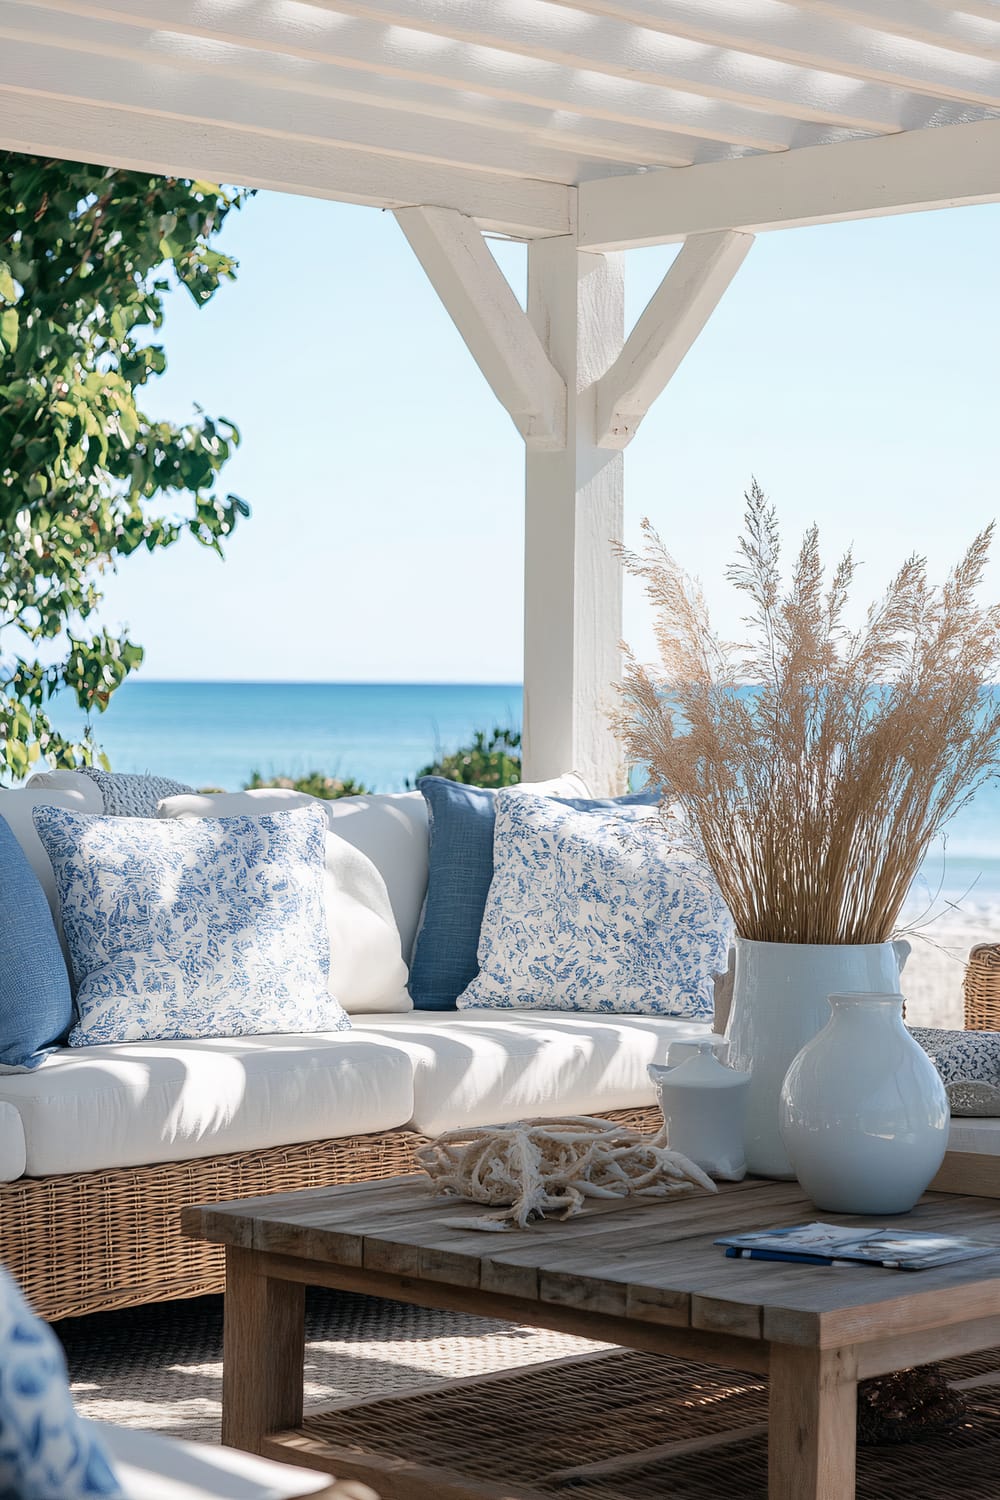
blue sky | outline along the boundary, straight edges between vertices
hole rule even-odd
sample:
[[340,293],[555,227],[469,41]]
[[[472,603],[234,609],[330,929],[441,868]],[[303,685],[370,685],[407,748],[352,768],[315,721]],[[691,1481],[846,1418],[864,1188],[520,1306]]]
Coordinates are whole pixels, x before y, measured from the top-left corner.
[[[518,435],[483,380],[389,213],[262,192],[225,226],[224,245],[242,261],[238,280],[201,311],[183,296],[172,297],[163,337],[171,367],[146,401],[151,414],[186,418],[194,401],[239,423],[244,444],[224,477],[254,507],[221,562],[190,543],[158,556],[135,555],[108,584],[104,619],[127,625],[147,649],[145,677],[285,680],[512,681],[520,679],[523,449]],[[714,316],[626,453],[627,536],[634,542],[640,517],[651,517],[677,556],[701,579],[721,629],[735,633],[740,609],[722,578],[740,520],[742,493],[754,473],[778,505],[790,543],[815,518],[830,556],[852,542],[863,561],[861,592],[876,593],[907,551],[926,551],[938,576],[998,508],[1000,358],[1000,204],[761,235]],[[634,322],[674,252],[663,248],[627,256],[628,318]],[[629,590],[625,635],[644,654],[651,640],[643,599]],[[523,283],[523,248],[500,245],[496,253],[519,293]]]

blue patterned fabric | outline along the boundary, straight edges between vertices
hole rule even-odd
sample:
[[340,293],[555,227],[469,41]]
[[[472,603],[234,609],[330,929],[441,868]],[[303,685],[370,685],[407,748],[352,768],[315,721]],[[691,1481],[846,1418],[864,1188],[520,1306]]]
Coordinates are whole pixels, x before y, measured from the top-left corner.
[[187,820],[150,820],[78,814],[56,807],[36,807],[33,820],[54,869],[64,932],[77,984],[78,1021],[68,1036],[71,1047],[121,1041],[339,1030],[351,1025],[340,1004],[328,991],[329,943],[324,903],[326,813],[320,806],[258,816]]
[[944,1083],[952,1115],[975,1117],[1000,1117],[1000,1033],[911,1027],[911,1035],[928,1054],[938,1070]]
[[[492,878],[496,791],[453,782],[447,778],[428,776],[417,782],[427,806],[429,829],[429,875],[424,910],[410,962],[409,992],[416,1008],[436,1011],[454,1009],[457,998],[478,972],[477,952],[485,905]],[[574,800],[568,804],[580,809],[646,807],[658,800],[653,793],[637,793],[619,800]]]
[[910,1033],[933,1060],[945,1084],[967,1081],[1000,1085],[1000,1033],[913,1027],[909,1027]]
[[21,1292],[7,1272],[0,1269],[0,1500],[83,1500],[87,1497],[124,1495],[122,1489],[99,1439],[74,1411],[63,1352],[54,1333],[29,1308]]
[[42,1061],[46,1051],[66,1036],[73,1017],[69,976],[45,893],[17,839],[5,819],[0,816],[0,1065],[16,1068],[32,1068]]
[[713,882],[675,849],[658,818],[624,818],[612,812],[580,812],[550,799],[500,793],[497,798],[494,877],[488,894],[479,947],[480,972],[458,999],[459,1008],[485,1007],[649,1014],[700,1019],[713,1015],[713,974],[725,969],[732,922]]

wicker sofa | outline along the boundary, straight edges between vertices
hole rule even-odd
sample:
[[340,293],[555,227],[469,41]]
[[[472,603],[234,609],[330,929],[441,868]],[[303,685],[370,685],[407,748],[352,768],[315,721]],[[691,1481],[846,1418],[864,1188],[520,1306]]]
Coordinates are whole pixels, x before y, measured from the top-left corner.
[[[412,1012],[354,1016],[352,1031],[311,1036],[251,1037],[175,1043],[136,1043],[58,1050],[33,1072],[0,1073],[0,1255],[39,1312],[50,1319],[221,1290],[221,1251],[180,1235],[180,1211],[187,1205],[388,1176],[412,1170],[414,1147],[423,1139],[450,1127],[525,1117],[601,1112],[649,1127],[658,1119],[646,1066],[664,1061],[670,1042],[706,1033],[708,1024],[656,1018],[486,1011]],[[427,880],[427,823],[420,793],[342,799],[336,830],[370,855],[385,878],[405,957],[412,946]],[[28,793],[0,793],[0,810],[18,831],[9,800]],[[66,796],[72,789],[64,784],[36,790],[34,796]]]

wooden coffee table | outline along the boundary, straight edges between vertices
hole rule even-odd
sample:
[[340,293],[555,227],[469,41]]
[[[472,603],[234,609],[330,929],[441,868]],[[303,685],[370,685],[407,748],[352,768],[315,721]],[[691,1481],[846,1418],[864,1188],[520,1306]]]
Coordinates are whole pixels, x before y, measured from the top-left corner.
[[[875,1268],[833,1268],[727,1259],[712,1240],[722,1233],[807,1221],[818,1216],[797,1185],[752,1179],[723,1187],[717,1198],[701,1195],[668,1203],[601,1203],[571,1221],[542,1223],[528,1231],[492,1234],[450,1227],[471,1212],[469,1204],[433,1198],[422,1176],[307,1191],[184,1210],[185,1232],[227,1246],[222,1441],[265,1455],[326,1467],[321,1443],[300,1441],[303,1412],[304,1287],[318,1285],[541,1327],[638,1350],[769,1376],[768,1500],[849,1500],[855,1493],[856,1382],[863,1378],[1000,1345],[1000,1208],[994,1200],[931,1193],[897,1225],[975,1235],[997,1243],[996,1255],[919,1274]],[[880,1221],[823,1214],[836,1223],[866,1225]]]

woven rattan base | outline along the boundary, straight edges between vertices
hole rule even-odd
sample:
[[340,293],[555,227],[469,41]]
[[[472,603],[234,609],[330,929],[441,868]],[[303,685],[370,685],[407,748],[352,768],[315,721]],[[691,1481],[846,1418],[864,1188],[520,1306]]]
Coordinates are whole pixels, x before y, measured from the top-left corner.
[[[570,1494],[577,1500],[716,1500],[737,1494],[741,1500],[767,1500],[766,1378],[619,1350],[466,1381],[444,1383],[400,1396],[350,1403],[307,1418],[301,1430],[269,1443],[266,1452],[369,1481],[386,1500],[527,1500]],[[966,1422],[953,1431],[914,1444],[859,1448],[857,1500],[996,1500],[1000,1488],[1000,1349],[947,1362],[943,1368],[951,1384],[964,1392],[970,1410]]]
[[169,1299],[192,1297],[224,1290],[224,1251],[220,1247],[181,1236],[180,1212],[185,1206],[392,1176],[413,1170],[413,1149],[423,1138],[403,1130],[385,1133],[131,1168],[18,1180],[0,1185],[0,1260],[20,1283],[36,1312],[52,1320]]
[[[51,1320],[222,1291],[224,1286],[224,1249],[183,1237],[180,1230],[180,1211],[188,1206],[389,1177],[414,1171],[413,1150],[426,1139],[410,1131],[396,1131],[146,1166],[18,1180],[0,1185],[0,1260],[22,1286],[36,1312]],[[663,1121],[657,1108],[612,1111],[608,1117],[644,1131],[657,1130]]]

